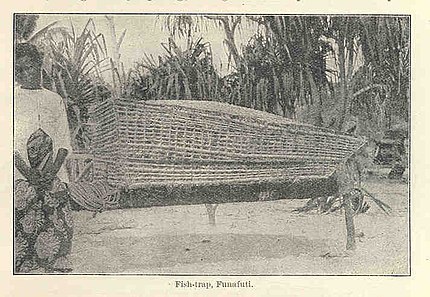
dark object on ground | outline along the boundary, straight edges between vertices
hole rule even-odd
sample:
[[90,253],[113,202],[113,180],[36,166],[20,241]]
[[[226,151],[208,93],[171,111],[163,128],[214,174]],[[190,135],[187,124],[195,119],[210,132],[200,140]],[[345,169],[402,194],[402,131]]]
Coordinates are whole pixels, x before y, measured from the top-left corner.
[[406,168],[399,162],[395,164],[394,165],[388,175],[388,178],[393,179],[401,179]]
[[343,207],[344,203],[344,196],[348,194],[351,201],[352,210],[355,215],[366,212],[370,207],[369,203],[364,199],[367,198],[374,202],[379,207],[387,214],[389,214],[391,210],[390,206],[380,200],[376,198],[367,191],[363,189],[354,188],[349,192],[341,196],[333,196],[319,197],[311,199],[307,202],[305,206],[296,209],[293,211],[300,212],[308,212],[315,211],[322,214],[326,214],[331,213],[337,211]]
[[408,134],[407,127],[403,127],[398,128],[394,128],[385,132],[385,134],[382,140],[376,142],[378,149],[374,161],[375,164],[380,165],[391,165],[392,169],[388,175],[388,178],[393,179],[400,179],[402,176],[405,170],[406,149],[404,144]]
[[244,185],[190,186],[186,187],[170,186],[160,186],[131,190],[121,193],[119,202],[120,208],[134,208],[158,206],[181,205],[204,204],[218,204],[223,203],[246,202],[264,201],[275,200],[286,198],[293,199],[306,199],[316,197],[334,195],[338,190],[338,186],[334,178],[319,179],[280,183],[259,183]]
[[74,207],[78,207],[78,209],[85,209],[90,211],[94,211],[95,213],[105,211],[103,210],[113,209],[118,207],[118,202],[119,196],[117,191],[109,186],[106,182],[99,181],[89,182],[83,181],[72,183],[69,186],[69,188],[71,197],[74,202]]
[[405,155],[406,151],[404,143],[407,136],[407,130],[405,131],[401,129],[386,130],[382,139],[376,142],[378,151],[377,149],[376,155],[374,160],[375,164],[380,165],[392,165],[393,163],[402,161],[402,157]]
[[401,160],[402,153],[400,152],[405,149],[404,148],[403,144],[397,142],[397,141],[385,139],[384,140],[378,141],[376,142],[378,147],[378,152],[377,150],[376,156],[374,160],[374,163],[378,165],[390,165]]

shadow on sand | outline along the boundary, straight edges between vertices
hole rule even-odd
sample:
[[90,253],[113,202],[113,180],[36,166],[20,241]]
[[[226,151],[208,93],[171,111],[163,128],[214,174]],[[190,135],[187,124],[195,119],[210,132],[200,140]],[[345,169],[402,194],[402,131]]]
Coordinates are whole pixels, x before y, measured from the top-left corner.
[[[290,256],[297,256],[304,254],[317,257],[328,247],[323,240],[310,240],[305,237],[286,235],[242,234],[192,234],[170,235],[160,235],[145,237],[136,237],[120,238],[107,235],[97,239],[85,238],[85,249],[79,248],[79,254],[73,255],[75,266],[74,273],[84,272],[95,273],[111,273],[127,271],[151,273],[151,269],[165,268],[174,266],[201,263],[211,263],[231,261],[245,261],[251,259],[278,259]],[[83,243],[83,239],[75,244]],[[225,271],[219,273],[229,273]]]

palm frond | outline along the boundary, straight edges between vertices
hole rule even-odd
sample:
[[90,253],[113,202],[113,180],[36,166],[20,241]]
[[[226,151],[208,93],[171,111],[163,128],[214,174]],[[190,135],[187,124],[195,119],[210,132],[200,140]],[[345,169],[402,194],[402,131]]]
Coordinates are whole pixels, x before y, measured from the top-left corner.
[[57,27],[51,26],[47,32],[43,41],[47,50],[50,67],[45,69],[54,84],[53,88],[58,91],[65,101],[67,105],[69,117],[69,123],[75,137],[75,146],[80,147],[85,146],[88,144],[79,143],[78,139],[88,139],[88,136],[81,135],[87,131],[82,128],[88,117],[87,109],[89,105],[100,99],[98,88],[103,85],[108,88],[100,74],[109,69],[107,62],[108,62],[107,51],[103,35],[95,32],[95,24],[90,18],[80,33],[76,32],[74,25],[71,22],[69,30],[53,30]]

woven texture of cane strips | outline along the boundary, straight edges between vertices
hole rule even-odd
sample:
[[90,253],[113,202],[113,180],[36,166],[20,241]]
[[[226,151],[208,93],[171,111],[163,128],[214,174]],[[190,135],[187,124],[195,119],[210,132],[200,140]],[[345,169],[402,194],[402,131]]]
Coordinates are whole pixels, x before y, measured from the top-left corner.
[[116,187],[134,189],[160,185],[232,185],[268,182],[273,183],[306,179],[327,178],[336,170],[336,166],[349,157],[363,145],[365,140],[331,130],[304,124],[299,124],[285,118],[264,112],[212,101],[130,101],[123,99],[117,99],[104,102],[96,107],[93,115],[95,124],[92,147],[94,158],[94,172],[96,180],[103,180]]

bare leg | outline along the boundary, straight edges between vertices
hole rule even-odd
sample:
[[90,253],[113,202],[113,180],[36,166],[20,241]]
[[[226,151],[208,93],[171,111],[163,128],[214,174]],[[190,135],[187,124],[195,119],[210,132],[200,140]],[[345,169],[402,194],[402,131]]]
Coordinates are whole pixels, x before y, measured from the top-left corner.
[[216,209],[218,205],[219,204],[205,204],[207,211],[209,219],[209,221],[210,225],[215,226],[216,222],[215,219],[215,215]]

